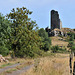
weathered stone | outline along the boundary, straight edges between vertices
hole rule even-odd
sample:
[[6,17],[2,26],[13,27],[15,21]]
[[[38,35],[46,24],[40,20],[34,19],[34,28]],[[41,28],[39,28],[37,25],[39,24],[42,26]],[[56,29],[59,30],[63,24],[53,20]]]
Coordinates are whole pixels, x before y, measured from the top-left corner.
[[[62,36],[67,37],[68,36],[68,32],[70,32],[75,33],[74,29],[75,31],[75,29],[66,28],[62,28],[62,23],[59,17],[58,11],[52,10],[51,13],[51,29],[49,29],[48,27],[45,29],[47,33],[48,31],[48,36]],[[65,40],[64,39],[64,41],[65,41]]]
[[53,10],[51,12],[51,30],[54,30],[56,28],[61,29],[62,27],[62,23],[60,19],[59,20],[59,15],[57,11]]

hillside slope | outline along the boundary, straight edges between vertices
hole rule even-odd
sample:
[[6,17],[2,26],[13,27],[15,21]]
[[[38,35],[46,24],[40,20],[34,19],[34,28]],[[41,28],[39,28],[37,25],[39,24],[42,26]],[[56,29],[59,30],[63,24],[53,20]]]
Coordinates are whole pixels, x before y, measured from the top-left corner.
[[68,42],[61,40],[60,41],[61,37],[55,36],[50,38],[52,39],[52,46],[58,45],[59,46],[63,46],[67,48]]

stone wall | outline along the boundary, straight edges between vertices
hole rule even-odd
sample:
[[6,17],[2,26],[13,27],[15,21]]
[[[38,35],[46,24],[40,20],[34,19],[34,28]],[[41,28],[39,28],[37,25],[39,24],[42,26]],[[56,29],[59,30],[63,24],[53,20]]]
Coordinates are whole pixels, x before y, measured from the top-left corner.
[[51,30],[54,30],[56,28],[61,29],[62,28],[62,24],[59,18],[59,15],[57,11],[53,10],[51,12]]

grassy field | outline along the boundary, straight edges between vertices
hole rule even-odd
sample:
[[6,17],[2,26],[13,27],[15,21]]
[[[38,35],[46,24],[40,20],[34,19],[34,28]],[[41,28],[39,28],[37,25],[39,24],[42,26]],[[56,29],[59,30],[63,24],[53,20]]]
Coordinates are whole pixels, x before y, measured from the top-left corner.
[[[48,57],[40,58],[39,60],[37,58],[37,62],[33,65],[36,65],[25,73],[21,74],[22,75],[69,75],[70,71],[69,70],[69,54],[56,54],[56,56],[49,57],[48,55]],[[39,62],[37,65],[38,60],[39,61]]]

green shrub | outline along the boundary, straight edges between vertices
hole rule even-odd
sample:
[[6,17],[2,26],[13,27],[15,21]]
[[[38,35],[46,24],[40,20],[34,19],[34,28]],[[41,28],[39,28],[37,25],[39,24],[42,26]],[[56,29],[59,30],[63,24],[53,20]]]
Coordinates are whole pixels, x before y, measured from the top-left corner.
[[74,43],[73,41],[69,41],[68,47],[72,47]]
[[38,34],[41,38],[41,42],[42,42],[40,46],[42,46],[39,48],[45,51],[48,51],[49,50],[51,45],[51,40],[49,36],[48,38],[48,33],[42,28],[38,31]]
[[70,38],[69,37],[69,41],[73,41],[75,38],[75,33],[74,33],[71,32],[67,33]]
[[4,57],[5,56],[9,54],[9,51],[6,47],[0,46],[0,55],[1,53]]
[[53,52],[53,53],[60,52],[58,53],[62,52],[66,52],[66,48],[61,48],[57,45],[58,46],[52,46],[51,49]]
[[43,49],[45,50],[43,51],[48,51],[49,49],[49,42],[47,41],[45,41],[45,44]]
[[51,51],[52,49],[53,53],[57,52],[59,49],[59,47],[57,46],[52,46]]
[[75,46],[72,46],[71,49],[74,53],[75,51]]

